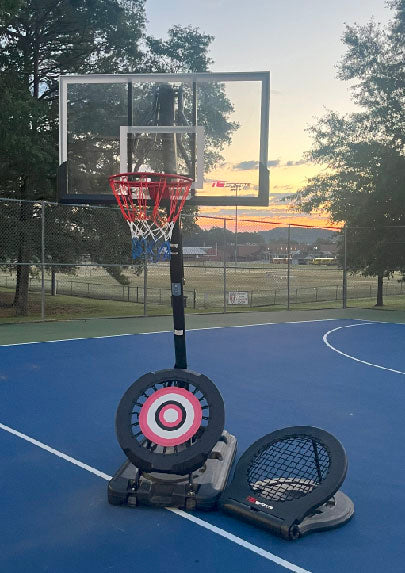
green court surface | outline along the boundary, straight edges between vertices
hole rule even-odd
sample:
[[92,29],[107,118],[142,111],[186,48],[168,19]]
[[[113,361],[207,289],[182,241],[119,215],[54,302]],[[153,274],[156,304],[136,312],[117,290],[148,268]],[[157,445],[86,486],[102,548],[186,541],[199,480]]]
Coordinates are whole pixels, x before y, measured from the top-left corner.
[[[172,316],[160,316],[159,317],[107,318],[79,320],[4,324],[0,324],[0,345],[34,342],[43,342],[53,340],[64,340],[76,338],[91,338],[121,334],[147,333],[167,331],[173,331]],[[249,313],[205,314],[194,314],[186,316],[186,326],[188,330],[218,327],[251,325],[271,323],[279,323],[312,320],[339,319],[340,318],[370,320],[386,322],[405,322],[405,311],[391,311],[380,309],[366,309],[351,308],[347,309],[334,309],[307,311],[254,312]]]

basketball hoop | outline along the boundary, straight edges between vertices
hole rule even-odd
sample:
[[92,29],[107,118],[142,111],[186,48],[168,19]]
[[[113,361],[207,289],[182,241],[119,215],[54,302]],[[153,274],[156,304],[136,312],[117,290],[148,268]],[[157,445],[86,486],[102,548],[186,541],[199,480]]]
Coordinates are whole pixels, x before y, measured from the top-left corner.
[[170,174],[139,172],[113,175],[109,178],[110,185],[122,213],[127,221],[130,228],[132,239],[132,255],[134,259],[145,256],[153,262],[171,259],[170,241],[174,226],[179,217],[191,187],[192,179],[180,175]]

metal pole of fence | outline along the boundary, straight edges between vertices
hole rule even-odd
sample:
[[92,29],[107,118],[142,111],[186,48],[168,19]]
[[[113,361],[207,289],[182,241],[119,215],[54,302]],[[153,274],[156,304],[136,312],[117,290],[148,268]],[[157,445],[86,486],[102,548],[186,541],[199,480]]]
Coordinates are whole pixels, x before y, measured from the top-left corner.
[[227,288],[226,281],[227,277],[226,266],[226,219],[224,219],[223,222],[224,235],[223,248],[223,291],[224,293],[223,308],[225,314],[227,311]]
[[143,265],[144,283],[143,288],[144,292],[143,303],[143,315],[147,317],[147,257],[145,252],[144,256]]
[[342,306],[344,309],[347,308],[347,227],[345,224],[344,229],[344,241],[343,264],[342,287]]
[[291,226],[289,223],[288,227],[288,231],[287,252],[287,303],[287,310],[290,310],[290,260],[291,246],[290,242],[291,238]]
[[45,205],[42,200],[41,207],[41,320],[45,320]]
[[235,249],[234,253],[235,267],[235,273],[236,271],[238,259],[238,206],[237,202],[238,198],[238,185],[235,185],[236,195],[235,216]]

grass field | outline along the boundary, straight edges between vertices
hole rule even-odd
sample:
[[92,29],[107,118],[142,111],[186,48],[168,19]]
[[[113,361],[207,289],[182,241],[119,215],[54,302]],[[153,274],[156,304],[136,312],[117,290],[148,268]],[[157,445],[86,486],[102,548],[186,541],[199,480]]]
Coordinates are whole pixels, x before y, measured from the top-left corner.
[[[248,293],[248,305],[227,305],[227,312],[244,312],[252,309],[268,311],[285,309],[287,305],[287,268],[280,265],[259,263],[240,266],[227,266],[225,275],[223,267],[211,263],[203,265],[185,265],[185,294],[187,298],[187,312],[220,312],[224,310],[224,285],[226,281],[226,291],[240,291]],[[66,319],[115,316],[140,316],[144,314],[143,291],[144,277],[126,268],[125,272],[129,285],[121,285],[101,267],[79,267],[74,275],[57,272],[57,296],[46,295],[45,314],[46,319]],[[303,309],[338,308],[342,306],[342,271],[335,267],[305,266],[292,266],[290,270],[290,309]],[[15,274],[3,273],[0,279],[0,308],[0,322],[18,322],[24,320],[37,320],[41,318],[40,278],[32,278],[28,317],[17,317],[11,305],[13,299],[15,284]],[[148,265],[147,282],[147,315],[171,314],[168,264]],[[374,307],[376,292],[376,278],[348,275],[348,307]],[[405,291],[398,275],[385,282],[385,309],[405,309]],[[50,276],[46,274],[46,290],[50,291]]]

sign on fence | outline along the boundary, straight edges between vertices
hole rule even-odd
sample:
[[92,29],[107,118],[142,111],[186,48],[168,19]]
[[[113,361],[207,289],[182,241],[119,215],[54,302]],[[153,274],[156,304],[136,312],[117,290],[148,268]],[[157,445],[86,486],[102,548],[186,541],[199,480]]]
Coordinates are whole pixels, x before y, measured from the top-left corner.
[[231,292],[228,292],[228,304],[233,305],[247,305],[249,304],[248,297],[248,292],[229,291]]

